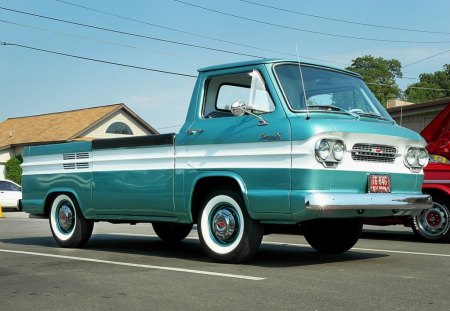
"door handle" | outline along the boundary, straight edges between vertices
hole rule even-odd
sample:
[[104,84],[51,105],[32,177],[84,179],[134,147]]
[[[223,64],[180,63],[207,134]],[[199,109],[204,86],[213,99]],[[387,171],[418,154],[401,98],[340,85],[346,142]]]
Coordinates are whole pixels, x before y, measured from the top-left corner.
[[190,135],[199,134],[204,132],[204,130],[202,129],[188,129],[187,133]]

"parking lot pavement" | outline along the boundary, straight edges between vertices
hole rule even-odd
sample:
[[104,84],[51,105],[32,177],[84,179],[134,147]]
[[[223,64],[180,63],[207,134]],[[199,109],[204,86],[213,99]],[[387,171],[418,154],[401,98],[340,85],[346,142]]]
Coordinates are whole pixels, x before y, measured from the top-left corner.
[[253,259],[242,265],[218,264],[208,259],[202,252],[195,229],[182,243],[165,244],[156,237],[149,224],[128,225],[96,224],[93,237],[84,249],[65,249],[58,247],[51,236],[47,220],[29,219],[25,213],[6,211],[0,225],[0,310],[212,310],[256,310],[447,310],[450,299],[450,244],[425,243],[420,241],[406,228],[368,227],[355,247],[345,254],[333,256],[320,255],[308,246],[302,235],[266,235],[259,251]]

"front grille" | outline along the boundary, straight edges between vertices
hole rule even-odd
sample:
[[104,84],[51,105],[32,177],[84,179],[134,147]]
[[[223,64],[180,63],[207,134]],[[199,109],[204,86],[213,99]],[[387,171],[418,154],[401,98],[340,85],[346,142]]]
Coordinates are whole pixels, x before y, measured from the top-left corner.
[[372,162],[387,163],[394,163],[397,156],[399,156],[397,153],[397,148],[392,146],[372,144],[355,144],[351,151],[351,156],[353,160],[358,161]]

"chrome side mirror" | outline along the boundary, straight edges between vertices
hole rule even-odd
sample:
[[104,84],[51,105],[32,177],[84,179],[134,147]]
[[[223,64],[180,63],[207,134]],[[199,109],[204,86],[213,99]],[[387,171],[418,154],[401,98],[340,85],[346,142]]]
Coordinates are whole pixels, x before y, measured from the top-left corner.
[[241,116],[245,114],[247,108],[245,103],[239,100],[234,102],[233,102],[231,106],[231,113],[235,116]]
[[268,123],[260,116],[250,111],[245,103],[239,100],[233,103],[230,110],[233,115],[236,116],[241,116],[245,114],[247,114],[253,116],[259,120],[259,124],[257,125],[261,126],[268,125]]

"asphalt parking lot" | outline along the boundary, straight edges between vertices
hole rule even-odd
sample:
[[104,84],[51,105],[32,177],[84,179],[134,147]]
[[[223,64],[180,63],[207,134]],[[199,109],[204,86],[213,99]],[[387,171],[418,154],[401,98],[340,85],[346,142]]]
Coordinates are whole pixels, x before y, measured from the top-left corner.
[[156,238],[150,224],[126,225],[96,224],[91,241],[82,249],[64,249],[57,246],[51,235],[47,220],[29,219],[28,215],[20,212],[4,211],[0,224],[0,310],[286,310],[447,310],[450,303],[450,244],[428,243],[418,240],[407,227],[366,227],[362,238],[352,250],[342,255],[330,256],[320,255],[310,248],[301,235],[266,235],[258,254],[250,261],[242,265],[219,264],[210,260],[202,253],[195,230],[182,243],[166,244]]

